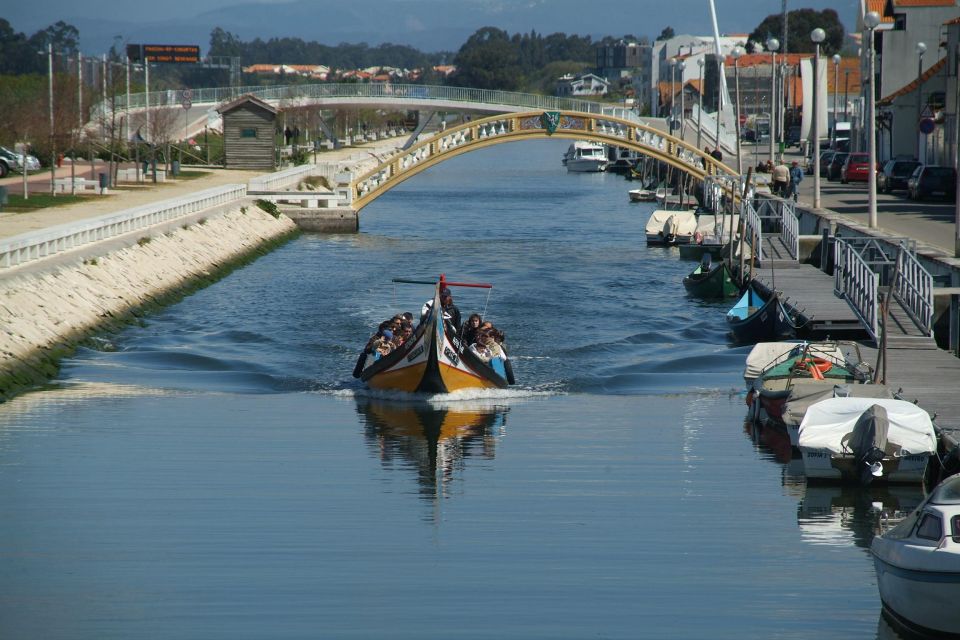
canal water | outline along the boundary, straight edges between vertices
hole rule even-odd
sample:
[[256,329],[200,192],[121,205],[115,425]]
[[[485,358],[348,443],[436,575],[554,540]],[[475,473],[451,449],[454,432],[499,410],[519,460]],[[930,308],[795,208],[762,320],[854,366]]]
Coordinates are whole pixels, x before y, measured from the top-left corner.
[[[781,440],[745,428],[742,371],[747,350],[727,344],[723,305],[685,298],[679,281],[694,265],[680,261],[675,249],[645,247],[643,226],[653,206],[627,202],[630,184],[617,175],[567,175],[560,162],[566,141],[506,144],[448,161],[399,186],[362,211],[360,234],[304,236],[119,334],[103,335],[68,361],[56,383],[0,407],[0,638],[412,638],[896,638],[883,621],[868,547],[877,507],[906,507],[921,500],[919,489],[872,492],[806,487]],[[379,321],[398,311],[418,312],[431,288],[391,283],[394,277],[433,279],[443,272],[448,279],[493,283],[493,292],[454,290],[461,312],[481,311],[505,332],[519,385],[508,390],[418,399],[366,392],[350,375],[359,350]]]

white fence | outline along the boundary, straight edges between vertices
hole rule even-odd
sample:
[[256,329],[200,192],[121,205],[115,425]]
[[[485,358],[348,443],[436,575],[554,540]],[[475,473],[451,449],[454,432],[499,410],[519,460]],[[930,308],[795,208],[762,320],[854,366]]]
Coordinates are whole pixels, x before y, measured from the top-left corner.
[[309,164],[295,166],[281,171],[263,175],[250,179],[248,183],[248,191],[274,191],[286,188],[292,184],[296,184],[305,177],[313,175],[317,175],[317,165]]
[[933,336],[933,278],[919,262],[913,253],[904,247],[898,252],[897,278],[894,284],[894,294],[911,317],[928,336]]
[[878,316],[878,302],[879,274],[874,272],[857,250],[848,243],[838,238],[835,242],[835,291],[850,302],[855,312],[864,323],[873,340],[878,340],[879,333]]
[[191,195],[71,223],[61,225],[0,240],[0,270],[44,258],[88,244],[100,241],[239,200],[246,195],[246,185],[227,185],[202,191]]
[[795,212],[795,204],[787,200],[780,200],[781,218],[781,239],[792,259],[797,260],[799,255],[799,222]]
[[751,201],[743,200],[743,210],[741,214],[744,217],[747,237],[746,240],[751,247],[754,258],[762,263],[763,259],[763,236],[761,220]]

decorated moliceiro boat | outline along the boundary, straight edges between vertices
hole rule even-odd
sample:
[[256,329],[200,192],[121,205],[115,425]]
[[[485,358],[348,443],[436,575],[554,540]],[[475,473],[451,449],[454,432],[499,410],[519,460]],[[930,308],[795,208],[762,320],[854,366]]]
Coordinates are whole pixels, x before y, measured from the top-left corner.
[[460,328],[445,319],[441,299],[442,293],[448,291],[448,287],[469,287],[490,289],[492,285],[454,282],[447,282],[442,275],[438,282],[395,279],[395,282],[435,285],[432,302],[428,303],[427,310],[412,335],[388,353],[365,350],[361,355],[352,374],[373,389],[423,393],[446,393],[469,389],[503,389],[514,382],[511,364],[505,352],[487,358],[461,339]]

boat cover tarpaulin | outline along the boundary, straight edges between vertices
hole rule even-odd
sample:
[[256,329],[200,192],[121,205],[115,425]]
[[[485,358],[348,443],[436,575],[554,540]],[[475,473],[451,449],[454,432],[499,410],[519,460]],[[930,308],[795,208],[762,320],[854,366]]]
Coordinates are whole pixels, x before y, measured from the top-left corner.
[[832,398],[813,404],[808,410],[799,428],[799,447],[810,449],[825,449],[838,454],[848,453],[841,444],[842,439],[853,430],[862,413],[874,405],[880,405],[886,409],[889,422],[888,440],[913,455],[936,452],[936,437],[929,413],[909,402],[891,399],[857,398]]
[[[756,343],[747,358],[744,374],[745,380],[755,380],[763,370],[767,369],[771,365],[783,361],[785,356],[793,349],[802,345],[804,341],[794,341],[770,342]],[[845,355],[837,344],[814,344],[809,347],[808,357],[825,358],[836,363],[841,363],[845,362]],[[799,350],[796,357],[800,356]]]
[[870,399],[892,399],[893,395],[887,386],[872,384],[832,384],[828,381],[822,381],[803,379],[794,381],[785,405],[782,419],[785,425],[799,425],[811,406],[824,400],[836,397],[848,397]]

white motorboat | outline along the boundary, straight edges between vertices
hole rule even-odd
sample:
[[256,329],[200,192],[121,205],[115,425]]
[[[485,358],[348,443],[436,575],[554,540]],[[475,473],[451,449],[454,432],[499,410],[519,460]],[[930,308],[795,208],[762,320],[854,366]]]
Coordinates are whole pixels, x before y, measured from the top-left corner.
[[800,425],[798,442],[808,480],[846,481],[864,485],[880,481],[895,483],[922,483],[930,457],[937,450],[937,439],[929,414],[910,402],[894,399],[851,397],[834,397],[812,404],[807,410]]
[[649,189],[634,189],[628,191],[629,198],[631,202],[653,202],[656,198],[656,191]]
[[960,521],[960,475],[954,475],[941,482],[918,508],[892,528],[875,537],[871,546],[879,591],[885,614],[901,625],[913,631],[937,638],[960,637]]
[[569,172],[600,172],[604,171],[608,163],[605,147],[603,144],[578,140],[571,144],[564,156],[563,162]]
[[659,244],[664,245],[687,244],[691,242],[696,231],[697,219],[694,210],[655,210],[651,215],[646,224],[645,233],[648,244]]

